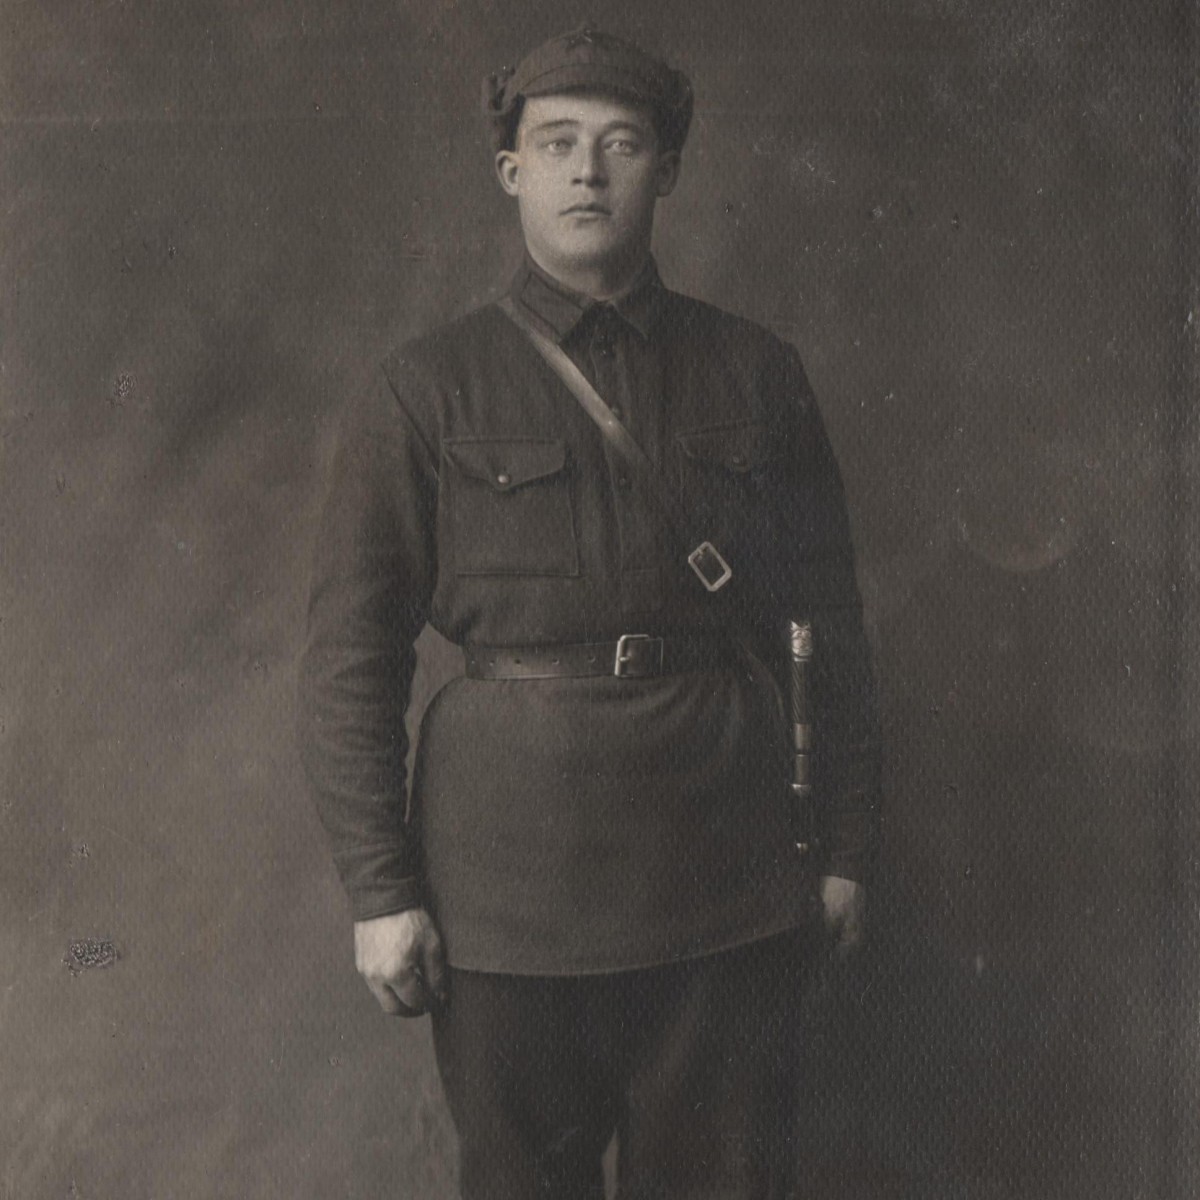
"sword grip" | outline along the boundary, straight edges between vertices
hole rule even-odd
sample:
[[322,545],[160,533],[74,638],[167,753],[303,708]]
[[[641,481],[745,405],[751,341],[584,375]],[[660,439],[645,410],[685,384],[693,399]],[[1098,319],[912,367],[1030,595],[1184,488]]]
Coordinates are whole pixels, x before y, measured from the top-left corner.
[[788,627],[788,643],[790,667],[789,704],[793,738],[793,777],[791,786],[796,846],[800,853],[807,855],[815,848],[817,842],[813,809],[811,774],[812,730],[809,714],[809,672],[813,655],[813,634],[811,623],[791,621]]

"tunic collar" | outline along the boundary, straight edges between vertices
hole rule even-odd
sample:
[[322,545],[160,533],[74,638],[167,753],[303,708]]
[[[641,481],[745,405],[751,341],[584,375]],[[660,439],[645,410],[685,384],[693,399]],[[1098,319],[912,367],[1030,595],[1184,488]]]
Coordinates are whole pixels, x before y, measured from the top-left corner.
[[615,303],[600,302],[574,291],[542,270],[527,253],[510,286],[510,296],[534,321],[537,326],[559,343],[565,341],[584,319],[596,310],[606,309],[615,313],[645,340],[651,336],[665,291],[653,259],[649,259],[635,286]]

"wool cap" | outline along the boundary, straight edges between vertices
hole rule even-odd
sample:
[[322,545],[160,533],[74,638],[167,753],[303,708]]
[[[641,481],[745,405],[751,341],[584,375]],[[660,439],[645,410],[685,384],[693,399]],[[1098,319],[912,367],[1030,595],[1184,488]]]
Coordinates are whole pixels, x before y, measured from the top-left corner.
[[483,110],[490,122],[496,151],[510,147],[523,98],[572,91],[593,90],[608,93],[648,106],[653,112],[663,149],[679,151],[685,142],[692,115],[693,95],[688,77],[628,41],[586,26],[554,38],[531,51],[515,68],[507,67],[485,78],[483,85]]

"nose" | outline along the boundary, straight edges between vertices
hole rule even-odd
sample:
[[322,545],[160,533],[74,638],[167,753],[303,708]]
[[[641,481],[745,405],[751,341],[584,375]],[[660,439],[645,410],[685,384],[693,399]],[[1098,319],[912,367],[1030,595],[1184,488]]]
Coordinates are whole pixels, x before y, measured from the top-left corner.
[[602,147],[598,142],[590,144],[581,141],[579,148],[575,168],[574,182],[593,187],[601,187],[607,182],[606,169]]

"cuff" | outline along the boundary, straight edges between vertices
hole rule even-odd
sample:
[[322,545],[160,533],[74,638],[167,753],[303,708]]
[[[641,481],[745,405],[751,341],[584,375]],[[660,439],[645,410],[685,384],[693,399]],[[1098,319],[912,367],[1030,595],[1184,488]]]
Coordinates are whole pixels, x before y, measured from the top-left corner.
[[352,917],[355,922],[364,921],[405,911],[422,906],[424,902],[420,878],[414,876],[357,889],[349,893]]
[[839,876],[864,885],[869,881],[877,851],[878,837],[878,814],[871,810],[842,810],[833,813],[826,851],[821,867],[821,874]]
[[422,880],[413,861],[414,855],[402,853],[393,840],[379,845],[355,846],[335,855],[335,862],[344,888],[349,898],[353,919],[357,922],[422,906],[424,902]]

